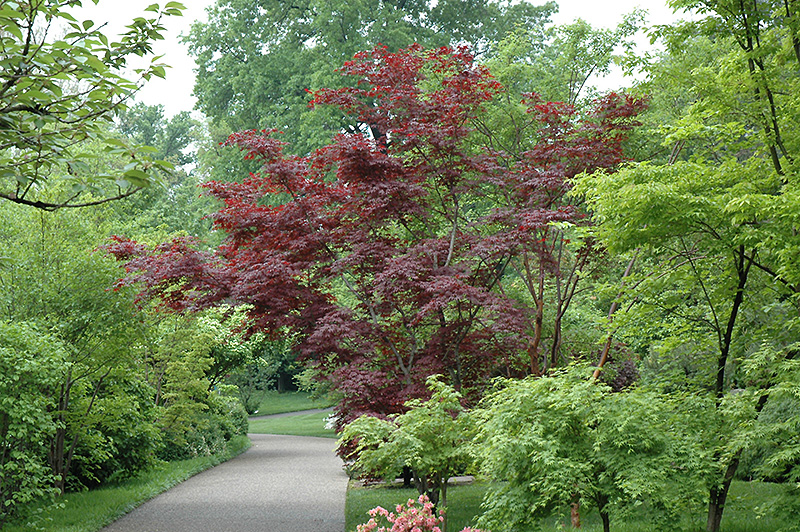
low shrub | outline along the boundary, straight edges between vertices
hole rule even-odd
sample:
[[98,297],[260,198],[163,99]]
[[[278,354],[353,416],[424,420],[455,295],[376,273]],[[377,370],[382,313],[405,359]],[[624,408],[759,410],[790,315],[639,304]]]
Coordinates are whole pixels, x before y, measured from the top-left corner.
[[[357,532],[441,532],[444,525],[444,515],[434,515],[434,506],[426,495],[420,495],[419,500],[409,499],[405,505],[401,504],[396,506],[396,513],[392,513],[380,506],[369,511],[370,519],[366,524],[357,525]],[[460,532],[481,532],[480,530],[467,527]],[[387,523],[386,525],[380,524],[379,521]]]

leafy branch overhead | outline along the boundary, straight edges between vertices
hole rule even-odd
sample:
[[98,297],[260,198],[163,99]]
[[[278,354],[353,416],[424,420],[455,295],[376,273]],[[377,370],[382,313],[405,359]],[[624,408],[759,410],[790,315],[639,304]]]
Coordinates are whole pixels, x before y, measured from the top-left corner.
[[[46,210],[92,205],[128,196],[149,185],[172,168],[170,163],[152,158],[147,148],[116,138],[109,130],[114,114],[128,104],[144,82],[154,77],[164,77],[166,66],[151,55],[153,42],[163,39],[164,17],[181,15],[184,7],[180,2],[168,2],[162,7],[154,3],[144,11],[149,15],[135,18],[117,40],[109,40],[101,26],[90,20],[78,21],[71,10],[81,6],[81,0],[28,0],[24,1],[4,1],[0,7],[1,42],[0,59],[0,198]],[[100,147],[121,160],[115,171],[93,169],[92,147]],[[143,66],[131,65],[132,58],[149,58]],[[134,66],[135,79],[129,79],[124,72]]]

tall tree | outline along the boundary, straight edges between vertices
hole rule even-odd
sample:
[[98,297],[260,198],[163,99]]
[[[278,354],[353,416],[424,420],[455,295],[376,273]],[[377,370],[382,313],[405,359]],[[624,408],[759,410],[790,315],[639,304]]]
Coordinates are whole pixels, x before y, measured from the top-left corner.
[[341,80],[332,72],[358,52],[382,44],[393,52],[417,42],[424,47],[469,44],[476,53],[486,52],[517,25],[542,30],[556,6],[552,1],[539,6],[526,2],[510,3],[487,0],[468,2],[446,0],[437,2],[396,0],[387,2],[371,0],[324,2],[312,0],[290,3],[267,0],[219,0],[209,11],[208,23],[195,23],[187,40],[198,65],[196,93],[199,107],[217,126],[225,125],[222,140],[233,131],[258,128],[283,130],[293,152],[307,154],[343,129],[354,131],[355,121],[332,112],[308,112],[309,90],[341,86]]
[[[192,236],[208,239],[211,223],[203,216],[215,206],[213,200],[200,194],[198,188],[203,172],[197,169],[197,155],[195,147],[202,137],[201,124],[192,118],[188,112],[181,112],[169,118],[165,117],[163,105],[150,106],[138,103],[118,113],[116,128],[127,140],[149,146],[153,151],[152,156],[159,160],[165,160],[177,167],[156,186],[151,187],[124,202],[116,202],[113,207],[121,219],[129,221],[127,231],[134,231],[141,239],[148,233],[156,235],[152,239],[165,239],[170,234],[184,232]],[[113,164],[113,160],[107,160],[104,164]]]
[[[793,301],[797,313],[797,229],[800,225],[797,208],[798,103],[794,96],[798,90],[800,59],[796,53],[793,2],[675,1],[672,5],[697,9],[706,18],[660,31],[672,55],[652,67],[653,80],[664,81],[666,72],[680,71],[685,85],[671,92],[686,104],[680,116],[660,128],[668,133],[665,145],[672,146],[674,156],[683,145],[690,162],[671,157],[676,164],[640,164],[598,179],[584,179],[580,186],[595,210],[603,241],[617,250],[628,251],[640,248],[647,253],[650,269],[638,287],[650,290],[633,308],[636,316],[625,319],[642,326],[643,308],[656,306],[664,323],[654,333],[664,352],[676,357],[688,347],[681,339],[690,335],[696,341],[691,364],[696,391],[712,395],[716,422],[709,422],[704,433],[713,454],[714,474],[709,477],[708,532],[718,532],[731,483],[747,438],[731,427],[751,427],[772,392],[788,374],[775,370],[768,379],[743,379],[755,350],[752,344],[762,340],[772,345],[777,358],[772,368],[784,367],[779,358],[792,357],[791,341],[758,335],[752,318],[764,304],[774,305],[783,316]],[[686,52],[686,43],[694,43],[715,53],[696,60],[699,54]],[[693,60],[680,62],[682,55]]]
[[[263,169],[241,183],[210,183],[209,190],[226,205],[213,219],[229,236],[213,257],[197,251],[186,239],[164,244],[153,253],[124,238],[109,246],[133,273],[126,282],[144,282],[144,296],[159,298],[164,305],[183,311],[227,300],[249,304],[256,328],[278,333],[286,328],[299,333],[300,349],[308,361],[319,366],[345,396],[339,409],[349,420],[363,413],[388,414],[400,411],[405,400],[425,394],[424,379],[435,372],[445,374],[465,395],[478,394],[486,378],[503,365],[516,366],[528,342],[523,309],[498,287],[511,257],[523,248],[528,254],[547,255],[550,251],[531,239],[551,222],[570,218],[570,210],[552,205],[551,198],[564,193],[559,166],[592,167],[615,147],[614,131],[625,131],[625,120],[605,129],[593,121],[553,136],[543,135],[538,151],[516,163],[504,166],[502,155],[476,144],[471,121],[501,87],[465,50],[438,49],[427,52],[416,46],[393,54],[383,47],[362,53],[344,67],[354,86],[316,92],[314,103],[334,105],[368,127],[364,133],[339,135],[329,144],[305,157],[287,156],[273,132],[247,131],[233,135],[228,142],[241,148],[247,158],[258,161]],[[533,122],[544,130],[573,120],[561,106],[537,102],[531,110],[549,115]],[[611,109],[622,117],[635,113],[636,103],[617,96],[598,105],[600,115]],[[511,196],[507,208],[494,208],[493,199]]]

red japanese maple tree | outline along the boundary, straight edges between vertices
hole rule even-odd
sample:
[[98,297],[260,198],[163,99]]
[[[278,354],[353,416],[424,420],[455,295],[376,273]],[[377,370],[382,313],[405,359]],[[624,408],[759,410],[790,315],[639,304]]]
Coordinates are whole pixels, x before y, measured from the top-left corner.
[[261,163],[261,170],[240,183],[208,183],[208,191],[225,205],[212,216],[216,227],[226,232],[226,241],[212,253],[201,252],[189,241],[177,240],[150,251],[119,237],[107,249],[125,261],[129,274],[123,283],[142,283],[142,297],[158,299],[164,307],[184,311],[225,302],[249,305],[254,329],[297,334],[299,353],[344,395],[338,410],[345,422],[365,413],[381,415],[398,412],[409,398],[425,396],[425,377],[442,373],[467,394],[478,391],[489,376],[503,366],[516,365],[531,343],[531,308],[507,296],[500,289],[509,261],[523,253],[533,253],[544,264],[551,251],[542,235],[552,222],[576,219],[576,210],[562,201],[571,175],[619,163],[626,124],[614,117],[635,115],[637,101],[614,95],[600,101],[595,116],[579,121],[571,107],[528,99],[537,139],[532,149],[511,164],[481,143],[470,123],[502,88],[464,49],[423,50],[416,46],[393,54],[381,47],[359,54],[341,70],[357,82],[350,88],[315,92],[312,105],[335,105],[363,124],[363,134],[342,134],[312,154],[303,157],[286,155],[275,131],[246,131],[231,135],[227,142]]

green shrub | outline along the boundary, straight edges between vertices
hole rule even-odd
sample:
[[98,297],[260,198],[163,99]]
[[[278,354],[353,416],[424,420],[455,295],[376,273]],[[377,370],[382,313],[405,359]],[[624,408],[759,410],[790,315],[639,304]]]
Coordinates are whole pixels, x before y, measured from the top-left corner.
[[655,525],[673,526],[687,509],[695,506],[704,496],[702,451],[681,430],[687,426],[678,406],[662,395],[636,388],[614,394],[608,386],[590,379],[591,368],[575,366],[545,377],[503,381],[503,386],[488,397],[478,415],[482,419],[477,448],[484,472],[495,481],[484,502],[485,512],[478,525],[499,532],[535,527],[541,518],[564,512],[574,503],[598,510],[606,531],[611,520],[619,521],[647,502]]
[[95,400],[95,409],[100,412],[92,427],[79,433],[67,486],[71,492],[94,487],[107,482],[127,479],[153,466],[161,437],[155,425],[156,410],[153,401],[154,391],[148,384],[135,377],[121,376],[107,381]]
[[54,480],[47,463],[47,451],[45,444],[56,428],[50,412],[55,406],[53,391],[57,385],[66,359],[65,348],[57,339],[39,332],[33,327],[22,323],[0,322],[0,529],[6,520],[17,515],[21,504],[29,503],[55,493]]
[[395,479],[406,466],[411,470],[414,484],[419,494],[428,497],[432,502],[446,507],[448,479],[455,474],[462,473],[471,460],[469,443],[474,433],[474,420],[461,404],[461,395],[450,386],[439,381],[438,376],[428,377],[427,384],[432,396],[426,401],[414,399],[404,403],[409,410],[401,415],[392,416],[387,420],[369,416],[362,416],[345,426],[339,441],[340,446],[347,447],[347,458],[355,459],[351,471],[363,478]]
[[202,408],[194,408],[192,416],[184,420],[179,427],[181,431],[171,430],[166,435],[158,457],[164,460],[180,460],[202,456],[208,456],[222,452],[226,447],[228,441],[239,435],[246,435],[249,421],[245,410],[238,398],[227,394],[236,392],[233,387],[220,386],[208,393]]

